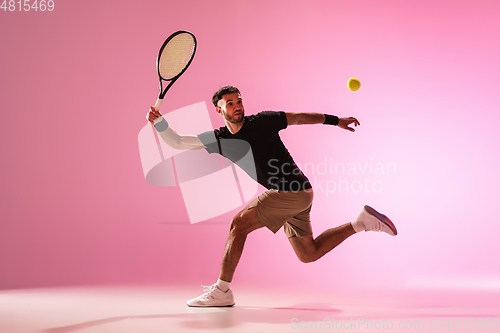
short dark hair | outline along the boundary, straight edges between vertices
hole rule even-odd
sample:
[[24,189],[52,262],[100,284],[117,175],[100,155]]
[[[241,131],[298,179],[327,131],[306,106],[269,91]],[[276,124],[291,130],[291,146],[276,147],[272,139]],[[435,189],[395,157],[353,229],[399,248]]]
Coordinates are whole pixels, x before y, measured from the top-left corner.
[[218,105],[218,101],[221,100],[224,95],[234,93],[240,93],[239,89],[233,86],[226,86],[221,88],[213,94],[212,102],[216,108]]

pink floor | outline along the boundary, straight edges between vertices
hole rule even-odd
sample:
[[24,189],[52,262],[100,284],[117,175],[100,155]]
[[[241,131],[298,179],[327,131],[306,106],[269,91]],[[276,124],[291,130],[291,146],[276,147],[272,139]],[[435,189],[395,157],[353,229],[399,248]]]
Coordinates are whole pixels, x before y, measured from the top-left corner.
[[187,299],[198,295],[201,289],[197,286],[169,286],[141,287],[123,286],[63,287],[33,289],[5,290],[0,292],[0,333],[42,332],[50,333],[77,332],[224,332],[284,332],[313,331],[360,332],[385,332],[397,330],[407,332],[499,332],[500,293],[483,291],[458,291],[420,290],[363,292],[351,290],[333,292],[309,291],[304,288],[296,290],[291,289],[238,286],[233,287],[237,305],[232,308],[213,308],[207,309],[189,308],[184,304]]

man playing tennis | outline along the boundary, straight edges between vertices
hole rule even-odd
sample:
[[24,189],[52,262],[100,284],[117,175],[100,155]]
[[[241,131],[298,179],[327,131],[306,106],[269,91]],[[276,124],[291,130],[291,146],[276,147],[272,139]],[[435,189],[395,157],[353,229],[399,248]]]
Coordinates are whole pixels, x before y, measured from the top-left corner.
[[[200,307],[212,307],[233,306],[235,302],[230,286],[235,270],[241,256],[247,235],[258,228],[266,227],[275,233],[282,227],[300,261],[307,263],[316,261],[352,235],[361,231],[382,231],[394,236],[398,233],[396,228],[389,218],[366,205],[355,221],[325,231],[314,239],[312,234],[310,214],[313,198],[313,189],[307,178],[295,163],[280,138],[278,132],[290,125],[315,124],[336,125],[344,130],[355,131],[350,125],[359,126],[359,121],[354,117],[340,118],[332,115],[317,113],[298,113],[265,111],[254,115],[246,116],[240,92],[236,87],[226,86],[214,93],[212,100],[217,112],[224,118],[225,126],[217,130],[203,133],[197,136],[189,135],[178,135],[168,124],[161,114],[152,107],[147,115],[148,121],[153,124],[163,140],[172,147],[178,149],[205,149],[210,153],[218,153],[231,159],[233,153],[221,151],[220,141],[234,139],[242,140],[249,143],[254,159],[257,181],[268,190],[252,201],[232,219],[222,261],[219,279],[215,284],[208,288],[204,294],[187,302],[187,306]],[[215,135],[216,140],[209,140]]]

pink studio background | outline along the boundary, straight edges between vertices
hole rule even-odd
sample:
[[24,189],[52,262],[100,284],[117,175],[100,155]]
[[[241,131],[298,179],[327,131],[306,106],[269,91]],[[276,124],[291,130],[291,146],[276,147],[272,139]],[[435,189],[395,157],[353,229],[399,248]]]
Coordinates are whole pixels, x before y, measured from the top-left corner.
[[[500,126],[498,87],[500,48],[499,2],[495,1],[151,1],[56,1],[54,12],[0,12],[1,72],[1,113],[0,288],[106,283],[212,283],[217,277],[229,221],[235,211],[206,222],[190,225],[178,188],[149,186],[143,178],[136,136],[145,123],[146,110],[156,101],[158,84],[154,65],[157,51],[165,37],[179,29],[191,30],[198,38],[198,52],[190,68],[166,96],[163,112],[206,100],[209,110],[212,91],[230,83],[241,88],[248,115],[264,110],[311,111],[358,117],[362,125],[355,134],[328,126],[296,126],[280,133],[294,158],[317,185],[312,217],[314,234],[354,219],[366,203],[391,216],[401,234],[395,238],[373,233],[356,235],[317,263],[303,265],[296,258],[282,231],[275,235],[264,229],[250,235],[234,283],[289,284],[308,283],[322,288],[334,285],[357,290],[361,287],[500,289],[498,207]],[[351,168],[351,173],[324,174],[320,165],[326,162]],[[359,77],[363,85],[355,94],[346,89],[347,78]],[[345,185],[326,194],[326,181]],[[211,116],[215,128],[224,124],[214,111]]]

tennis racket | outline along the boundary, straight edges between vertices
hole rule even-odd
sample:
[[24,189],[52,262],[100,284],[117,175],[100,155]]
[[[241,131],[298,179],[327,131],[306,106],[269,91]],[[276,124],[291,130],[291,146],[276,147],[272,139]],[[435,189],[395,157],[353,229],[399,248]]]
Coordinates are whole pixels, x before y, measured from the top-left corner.
[[[168,37],[160,48],[157,59],[157,68],[160,84],[160,91],[159,96],[154,107],[156,111],[159,111],[165,95],[169,89],[174,83],[186,70],[189,66],[195,54],[197,44],[195,36],[191,32],[185,31],[177,31]],[[164,89],[164,80],[167,85]]]

